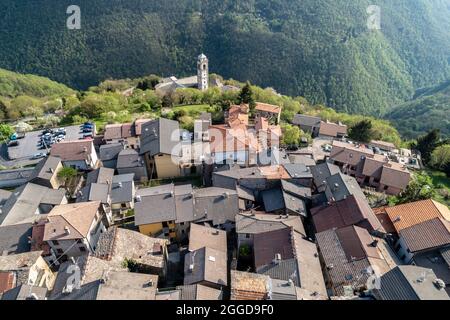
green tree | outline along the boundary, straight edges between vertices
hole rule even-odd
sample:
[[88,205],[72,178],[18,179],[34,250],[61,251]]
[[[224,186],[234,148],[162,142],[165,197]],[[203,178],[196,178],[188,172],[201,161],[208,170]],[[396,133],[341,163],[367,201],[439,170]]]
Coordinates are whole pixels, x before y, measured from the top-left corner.
[[285,146],[298,146],[300,142],[301,135],[301,131],[299,127],[288,124],[286,124],[282,126],[283,135],[282,137],[281,144]]
[[243,88],[242,88],[238,98],[238,103],[241,104],[249,104],[250,109],[250,113],[252,113],[253,114],[256,103],[255,103],[253,91],[251,85],[249,81],[247,81],[247,82]]
[[162,100],[162,107],[165,108],[172,108],[173,104],[173,100],[171,95],[169,94],[168,94],[164,96]]
[[434,150],[431,156],[431,159],[430,164],[435,168],[439,170],[445,170],[445,169],[450,162],[450,146],[449,144],[445,144],[438,147]]
[[432,153],[439,144],[440,140],[440,130],[438,129],[434,129],[427,134],[418,138],[416,143],[414,147],[416,150],[420,151],[424,164],[428,164],[430,162]]
[[6,124],[0,124],[0,141],[3,141],[7,139],[15,132],[13,128],[10,125]]
[[71,179],[77,176],[77,170],[71,167],[63,167],[58,174],[58,178],[59,178],[66,183]]
[[396,205],[406,203],[434,198],[436,195],[436,191],[434,187],[432,179],[429,175],[424,172],[414,175],[411,181],[407,187],[399,196],[391,198],[391,203]]
[[357,141],[360,142],[370,142],[372,139],[373,132],[372,131],[373,126],[371,120],[366,119],[361,121],[360,121],[350,128],[348,136],[352,139]]

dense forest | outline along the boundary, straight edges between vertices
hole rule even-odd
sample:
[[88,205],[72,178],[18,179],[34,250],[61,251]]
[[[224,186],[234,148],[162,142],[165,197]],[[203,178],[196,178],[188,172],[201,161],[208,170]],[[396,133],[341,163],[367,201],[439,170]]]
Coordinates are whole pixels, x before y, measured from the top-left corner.
[[[314,104],[325,104],[339,111],[379,116],[385,114],[391,107],[411,98],[417,88],[434,85],[450,78],[450,0],[352,0],[171,0],[159,1],[137,0],[80,0],[76,3],[81,7],[81,30],[66,29],[66,9],[73,2],[66,0],[2,0],[0,4],[0,67],[25,73],[39,74],[78,89],[85,89],[107,78],[135,78],[150,74],[185,76],[195,72],[195,58],[201,51],[208,55],[212,72],[243,81],[249,80],[256,85],[274,88],[281,93],[293,96],[303,96]],[[371,3],[381,6],[381,30],[368,30],[366,9]]]
[[422,89],[417,91],[415,97],[411,100],[396,107],[386,116],[395,126],[405,138],[415,138],[420,135],[422,135],[434,128],[440,128],[442,136],[450,137],[450,80],[439,85],[429,88]]

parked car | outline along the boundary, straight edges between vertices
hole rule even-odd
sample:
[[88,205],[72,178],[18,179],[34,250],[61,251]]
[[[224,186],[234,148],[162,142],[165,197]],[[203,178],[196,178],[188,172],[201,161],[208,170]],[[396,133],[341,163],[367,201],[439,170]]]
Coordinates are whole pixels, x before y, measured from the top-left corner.
[[91,133],[93,130],[93,128],[83,128],[82,132],[85,133]]
[[13,140],[9,142],[8,146],[10,147],[14,147],[19,146],[19,141],[15,140]]
[[45,158],[46,156],[46,154],[44,153],[37,153],[33,155],[31,159],[35,160],[38,159]]
[[91,132],[89,133],[84,133],[81,139],[93,139],[93,133]]
[[322,146],[322,149],[326,152],[331,152],[332,148],[333,147],[329,144],[326,144]]
[[43,130],[42,135],[51,134],[53,133],[53,129],[47,128]]

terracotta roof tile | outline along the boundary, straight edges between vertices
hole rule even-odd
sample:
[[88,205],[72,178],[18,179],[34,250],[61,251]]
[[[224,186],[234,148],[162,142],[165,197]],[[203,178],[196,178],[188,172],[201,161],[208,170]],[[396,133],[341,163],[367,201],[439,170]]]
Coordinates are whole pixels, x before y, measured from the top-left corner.
[[68,161],[87,160],[91,153],[93,149],[93,144],[92,140],[85,140],[81,141],[67,141],[58,143],[51,147],[51,155],[57,157],[61,158],[62,161]]
[[281,107],[279,106],[263,103],[257,102],[256,105],[255,109],[258,111],[260,111],[272,113],[278,114],[281,113]]
[[419,201],[386,208],[386,212],[393,223],[397,233],[404,229],[435,218],[442,218],[450,222],[450,210],[445,206],[433,200],[422,200],[424,201]]
[[[49,214],[47,217],[49,221],[45,226],[44,237],[44,241],[55,239],[77,239],[87,237],[90,228],[98,210],[99,210],[100,201],[94,201],[90,202],[86,202],[56,206]],[[65,227],[69,228],[70,232],[68,234]]]

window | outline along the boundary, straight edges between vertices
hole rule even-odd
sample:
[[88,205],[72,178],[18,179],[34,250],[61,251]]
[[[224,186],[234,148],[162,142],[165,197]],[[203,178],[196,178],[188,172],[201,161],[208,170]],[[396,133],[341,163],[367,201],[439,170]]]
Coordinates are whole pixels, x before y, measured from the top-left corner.
[[57,249],[57,253],[59,254],[63,254],[65,252],[61,249]]
[[162,222],[162,227],[164,228],[168,228],[168,222]]
[[127,204],[126,203],[122,203],[121,206],[123,208],[127,208]]
[[180,225],[183,226],[186,224],[183,222],[181,222]]
[[86,248],[83,246],[81,247],[79,247],[80,252],[86,252]]
[[52,241],[53,245],[58,246],[59,244],[60,243],[56,240],[54,240]]
[[181,230],[181,233],[184,234],[185,234],[185,230]]
[[78,239],[77,242],[77,244],[82,244],[82,242],[83,244],[82,239]]
[[246,234],[246,238],[249,239],[250,238],[250,234]]

